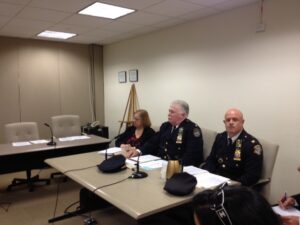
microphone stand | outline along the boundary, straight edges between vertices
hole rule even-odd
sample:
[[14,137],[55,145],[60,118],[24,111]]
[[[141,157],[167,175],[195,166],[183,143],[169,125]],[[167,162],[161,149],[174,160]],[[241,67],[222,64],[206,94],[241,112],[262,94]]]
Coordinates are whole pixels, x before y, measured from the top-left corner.
[[49,141],[47,144],[49,146],[56,146],[56,142],[54,140],[53,132],[52,128],[49,124],[45,123],[43,124],[48,127],[49,127],[51,135],[50,143]]
[[130,177],[130,178],[135,179],[139,179],[147,177],[148,175],[147,173],[139,170],[139,160],[140,156],[139,154],[137,161],[136,168],[136,172],[133,173]]

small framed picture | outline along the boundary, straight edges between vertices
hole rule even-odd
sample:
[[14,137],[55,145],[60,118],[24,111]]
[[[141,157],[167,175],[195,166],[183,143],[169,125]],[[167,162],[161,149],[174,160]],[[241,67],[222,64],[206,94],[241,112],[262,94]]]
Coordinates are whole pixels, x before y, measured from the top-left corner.
[[132,82],[138,82],[138,70],[129,70],[129,81]]
[[122,71],[118,72],[118,79],[119,83],[126,83],[127,82],[126,75],[126,71]]

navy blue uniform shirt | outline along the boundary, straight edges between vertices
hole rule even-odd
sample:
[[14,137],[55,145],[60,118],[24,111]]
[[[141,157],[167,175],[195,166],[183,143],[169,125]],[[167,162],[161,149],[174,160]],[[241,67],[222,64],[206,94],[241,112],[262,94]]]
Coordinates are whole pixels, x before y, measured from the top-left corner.
[[201,130],[199,126],[188,119],[186,119],[177,127],[173,127],[168,121],[162,124],[159,131],[140,149],[143,155],[148,154],[156,155],[166,160],[171,159],[177,159],[181,161],[184,166],[189,165],[199,166],[203,159],[203,143],[202,134]]

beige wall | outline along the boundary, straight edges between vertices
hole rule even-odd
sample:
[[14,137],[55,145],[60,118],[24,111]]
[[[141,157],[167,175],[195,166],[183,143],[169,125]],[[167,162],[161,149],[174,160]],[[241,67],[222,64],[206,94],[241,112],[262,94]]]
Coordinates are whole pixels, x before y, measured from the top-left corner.
[[[43,126],[44,121],[50,123],[50,117],[54,115],[65,114],[76,114],[80,115],[82,125],[92,120],[92,115],[90,105],[90,62],[89,49],[87,45],[69,44],[54,42],[10,38],[0,37],[0,102],[1,106],[0,115],[0,125],[2,130],[4,124],[12,122],[25,121],[36,121],[39,125],[40,135],[43,137],[49,137],[49,131],[47,127]],[[103,83],[99,82],[103,79],[102,58],[98,56],[95,61],[97,81],[97,95],[98,103],[97,119],[104,123],[103,100]],[[98,55],[102,55],[102,47],[98,47]],[[0,132],[0,141],[3,142],[3,132]]]
[[191,113],[189,117],[201,126],[219,131],[224,130],[222,121],[225,110],[231,107],[238,107],[244,112],[246,120],[245,126],[246,130],[258,137],[280,144],[280,152],[275,168],[272,186],[272,196],[273,202],[286,189],[290,194],[300,192],[300,175],[296,171],[296,167],[300,162],[299,157],[300,135],[299,129],[300,121],[300,63],[300,4],[298,0],[274,0],[266,2],[265,11],[265,19],[268,29],[263,33],[255,33],[255,29],[258,18],[258,5],[252,5],[183,25],[104,47],[105,122],[110,126],[111,134],[115,135],[124,111],[131,83],[119,84],[117,80],[118,71],[138,68],[140,75],[140,81],[136,85],[141,107],[148,110],[154,124],[159,124],[166,120],[169,103],[175,99],[184,99],[190,103]]

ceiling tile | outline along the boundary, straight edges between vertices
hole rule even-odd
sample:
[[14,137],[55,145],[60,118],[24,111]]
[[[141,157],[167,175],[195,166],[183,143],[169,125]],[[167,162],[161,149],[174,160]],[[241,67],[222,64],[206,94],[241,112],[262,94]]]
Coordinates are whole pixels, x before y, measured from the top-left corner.
[[99,42],[100,40],[100,38],[93,36],[77,35],[79,36],[76,36],[72,38],[68,39],[68,42],[77,43],[92,44],[95,44]]
[[51,24],[51,23],[43,21],[28,20],[22,19],[14,19],[10,21],[6,26],[17,27],[19,27],[25,30],[28,28],[46,28],[50,26]]
[[62,21],[62,23],[67,24],[83,26],[94,27],[98,27],[108,23],[110,23],[113,21],[109,19],[107,19],[83,15],[76,14]]
[[10,19],[10,17],[4,16],[0,16],[0,28],[7,23]]
[[126,32],[132,31],[139,28],[143,27],[142,25],[132,24],[119,21],[115,21],[109,24],[107,24],[101,27],[102,28],[113,31]]
[[0,2],[12,3],[17,4],[25,5],[29,3],[31,0],[0,0]]
[[116,5],[133,9],[142,9],[156,4],[165,1],[163,0],[99,0],[102,2],[111,4]]
[[0,35],[8,36],[19,37],[24,37],[28,38],[29,37],[33,37],[41,31],[39,28],[32,27],[28,27],[25,29],[20,29],[20,27],[18,26],[4,26],[0,31]]
[[30,6],[36,7],[49,9],[67,12],[77,12],[84,8],[85,7],[93,3],[95,1],[91,0],[32,0],[29,5]]
[[215,9],[209,8],[205,8],[201,9],[197,11],[183,15],[184,16],[180,16],[180,18],[184,19],[185,21],[194,20],[206,17],[212,15],[217,14],[219,11]]
[[27,7],[21,11],[16,18],[22,18],[29,19],[46,21],[53,22],[58,22],[67,17],[71,15],[71,13],[59,12],[59,11],[44,9],[29,7]]
[[155,24],[153,26],[161,28],[174,26],[177,25],[184,23],[184,19],[174,18],[167,20],[166,21]]
[[168,20],[170,17],[163,16],[139,11],[140,12],[136,12],[122,18],[117,21],[120,21],[127,22],[142,25],[150,25],[158,23],[164,21]]
[[153,13],[167,16],[176,17],[202,8],[202,6],[201,5],[187,2],[185,2],[178,0],[166,0],[166,1],[148,8],[144,10],[144,11]]
[[229,0],[231,1],[226,1],[226,2],[215,5],[214,8],[219,10],[226,11],[224,10],[229,10],[240,7],[245,6],[249,4],[252,4],[259,1],[257,0]]
[[5,16],[13,16],[19,12],[24,6],[13,4],[1,3],[0,1],[0,15]]
[[84,34],[84,36],[90,36],[97,37],[102,39],[106,38],[119,34],[118,32],[112,31],[101,29],[97,28],[99,29],[95,29]]
[[82,34],[89,31],[89,30],[93,29],[93,28],[85,26],[74,25],[68,24],[59,23],[59,24],[49,27],[50,30],[56,31],[67,32],[79,34]]
[[193,3],[198,4],[205,6],[211,6],[222,3],[226,1],[231,1],[229,0],[182,0],[184,1]]

